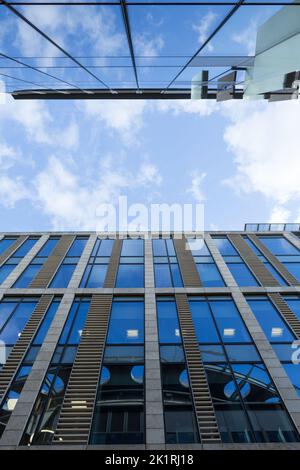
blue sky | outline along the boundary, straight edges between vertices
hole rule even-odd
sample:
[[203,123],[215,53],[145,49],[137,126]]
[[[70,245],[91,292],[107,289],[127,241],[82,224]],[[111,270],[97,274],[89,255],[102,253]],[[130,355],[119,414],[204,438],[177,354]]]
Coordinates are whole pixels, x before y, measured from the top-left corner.
[[[8,94],[4,103],[0,104],[0,231],[68,229],[96,229],[97,206],[104,202],[116,202],[119,195],[127,195],[130,203],[203,203],[205,208],[205,229],[242,229],[245,222],[295,222],[300,220],[299,157],[299,105],[297,101],[287,103],[247,102],[229,102],[221,105],[211,101],[129,101],[13,101]],[[184,15],[182,10],[174,9],[171,15],[162,7],[144,8],[130,12],[135,48],[140,55],[152,55],[152,61],[159,60],[160,55],[187,55],[193,53],[200,43],[224,15],[229,6],[197,8]],[[128,53],[120,18],[115,9],[109,9],[106,14],[91,9],[87,16],[74,15],[62,17],[62,7],[33,7],[21,10],[69,51],[78,55],[99,56],[108,51],[112,57]],[[278,7],[251,7],[251,12],[242,9],[204,52],[211,55],[229,53],[246,55],[253,52],[255,31]],[[2,6],[0,10],[0,51],[13,56],[51,56],[52,65],[64,61],[53,48]],[[130,69],[112,70],[94,69],[108,82],[133,80]],[[177,69],[160,70],[159,75],[146,68],[140,70],[140,81],[159,79],[168,81]],[[72,69],[68,71],[56,69],[55,74],[64,79],[94,84],[92,78]],[[45,78],[28,71],[28,79],[36,82]],[[190,70],[180,79],[189,81],[198,70]],[[16,88],[16,82],[10,80],[9,85]],[[38,59],[45,61],[45,68],[51,59]],[[13,69],[14,77],[21,70]]]

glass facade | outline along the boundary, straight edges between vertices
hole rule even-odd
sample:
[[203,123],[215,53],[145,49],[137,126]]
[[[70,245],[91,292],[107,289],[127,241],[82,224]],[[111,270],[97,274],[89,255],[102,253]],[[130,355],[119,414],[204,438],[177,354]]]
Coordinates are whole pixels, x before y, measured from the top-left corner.
[[88,237],[83,237],[79,236],[81,237],[76,237],[68,251],[62,263],[59,267],[51,282],[49,287],[54,288],[64,288],[68,287],[70,281],[84,249],[88,239]]
[[[293,394],[293,386],[300,399],[300,359],[296,321],[300,319],[300,296],[266,259],[245,232],[241,236],[278,281],[281,288],[272,288],[287,304],[295,315],[292,319],[271,301],[272,297],[256,280],[255,271],[248,268],[227,236],[212,234],[212,239],[241,289],[235,287],[237,298],[235,303],[222,277],[226,278],[226,269],[210,251],[204,240],[198,245],[193,237],[186,240],[191,252],[186,256],[176,249],[172,237],[147,240],[132,237],[121,240],[120,254],[115,240],[98,236],[86,257],[80,274],[76,275],[77,287],[67,288],[90,236],[78,233],[49,284],[50,289],[26,291],[57,245],[62,234],[54,233],[29,263],[15,283],[0,300],[0,390],[4,390],[0,404],[0,444],[10,430],[9,422],[28,395],[21,392],[25,384],[32,380],[35,400],[22,428],[23,436],[19,445],[60,445],[68,435],[66,445],[85,439],[84,445],[124,446],[144,445],[148,442],[147,433],[151,432],[170,445],[206,444],[202,432],[197,397],[209,391],[213,406],[211,413],[216,421],[223,445],[230,444],[274,443],[293,445],[299,442],[299,436],[293,423],[297,414],[290,406],[290,400],[285,401],[285,392]],[[50,294],[49,304],[33,335],[29,336],[21,359],[12,371],[9,383],[2,385],[1,370],[6,378],[5,363],[14,359],[13,348],[42,297]],[[82,335],[87,319],[94,328],[93,351],[88,349],[89,360],[98,361],[96,372],[80,368],[81,385],[76,383],[80,353],[91,330]],[[278,236],[259,234],[262,239],[268,238],[266,245],[281,260],[296,256],[293,245]],[[280,362],[274,366],[285,382],[282,389],[279,381],[274,382],[273,368],[268,366],[266,349],[256,339],[263,331]],[[91,408],[87,417],[69,394],[71,387],[70,377],[80,389],[79,403],[83,393],[92,393],[94,398],[84,398]],[[200,287],[183,285],[180,269],[187,260],[194,264],[190,274],[201,281]],[[40,237],[34,236],[27,239],[8,259],[21,260]],[[46,364],[44,375],[39,382],[30,374],[39,353],[43,351],[43,360]],[[260,326],[255,328],[252,336],[247,328],[254,325],[243,312],[243,298],[247,301]],[[147,260],[147,267],[153,263],[154,279],[151,268],[145,275],[145,243],[152,243],[152,254]],[[7,236],[0,248],[4,254],[19,237]],[[80,426],[76,426],[76,419],[85,419],[88,432],[84,439],[80,434]],[[192,372],[198,359],[203,374],[198,382]],[[51,332],[52,345],[43,343],[55,318],[57,323]],[[148,415],[153,400],[155,413],[162,410],[156,420]],[[62,417],[71,409],[72,420],[66,423]],[[72,306],[65,311],[66,302]],[[199,358],[192,357],[199,350]],[[65,430],[60,438],[62,426]]]
[[[205,287],[222,287],[225,285],[220,273],[210,253],[204,240],[199,239],[188,239],[192,254],[197,268],[201,283]],[[202,243],[202,247],[194,247],[195,241],[197,240],[197,245]]]
[[121,257],[120,255],[119,265],[116,282],[116,287],[123,288],[129,288],[133,287],[135,288],[144,287],[144,239],[126,239],[122,241]]
[[152,240],[153,255],[155,282],[156,287],[183,287],[182,279],[178,262],[174,246],[173,240],[171,239],[158,239]]
[[229,269],[236,282],[240,287],[249,286],[258,286],[259,284],[257,280],[253,274],[245,263],[239,255],[232,244],[227,237],[213,237],[214,241]]
[[300,282],[300,251],[285,238],[281,235],[275,236],[259,236],[260,240],[272,254],[276,256],[278,260],[282,263],[295,278]]
[[16,249],[0,268],[0,286],[4,281],[12,272],[15,268],[31,249],[34,246],[38,239],[37,237],[28,237],[21,245],[20,247]]

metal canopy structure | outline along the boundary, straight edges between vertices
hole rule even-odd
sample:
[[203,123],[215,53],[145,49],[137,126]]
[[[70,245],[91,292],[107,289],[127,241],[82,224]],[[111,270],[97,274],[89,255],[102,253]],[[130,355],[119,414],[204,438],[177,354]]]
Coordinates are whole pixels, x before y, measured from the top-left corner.
[[191,97],[191,82],[196,73],[206,69],[209,79],[202,83],[208,90],[206,98],[215,99],[218,92],[219,80],[231,71],[236,71],[235,98],[242,98],[246,68],[254,64],[254,49],[257,29],[284,6],[291,8],[300,8],[300,0],[280,1],[225,1],[195,1],[102,0],[86,2],[80,1],[41,0],[37,1],[12,1],[0,0],[0,77],[4,90],[16,99],[185,99]]

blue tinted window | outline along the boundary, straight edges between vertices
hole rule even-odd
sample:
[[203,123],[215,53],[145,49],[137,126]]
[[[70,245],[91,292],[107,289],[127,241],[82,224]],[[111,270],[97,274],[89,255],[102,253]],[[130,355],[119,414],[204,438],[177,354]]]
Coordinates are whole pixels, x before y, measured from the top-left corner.
[[112,251],[114,243],[114,240],[108,239],[103,239],[105,240],[101,240],[101,242],[100,246],[98,250],[97,256],[102,256],[107,257],[111,256]]
[[153,256],[167,256],[167,251],[166,244],[164,239],[154,239],[153,241],[152,239],[153,251]]
[[12,272],[16,265],[14,264],[6,264],[1,267],[0,268],[0,283],[1,285],[4,281],[9,275]]
[[69,250],[68,249],[67,256],[70,257],[80,257],[84,249],[87,242],[87,238],[76,238],[73,243]]
[[40,270],[42,266],[41,264],[34,264],[28,266],[16,282],[13,287],[18,288],[27,288],[36,276]]
[[2,329],[5,323],[17,305],[17,302],[11,301],[7,302],[5,301],[0,303],[0,330]]
[[258,283],[246,265],[242,263],[227,263],[227,265],[229,269],[235,280],[239,286],[256,286],[259,284]]
[[75,300],[73,303],[61,336],[58,344],[78,344],[80,340],[81,335],[89,309],[90,303],[89,301],[81,301]]
[[169,267],[169,264],[156,264],[154,265],[155,279],[155,283],[156,287],[162,287],[160,288],[167,287],[172,287],[172,282],[171,275]]
[[120,265],[118,271],[117,279],[116,283],[116,287],[124,288],[137,287],[144,287],[144,265]]
[[256,349],[253,345],[226,345],[225,348],[227,353],[228,359],[231,362],[240,362],[251,361],[256,362],[261,360],[261,359]]
[[33,342],[34,345],[41,345],[43,342],[45,338],[49,328],[56,313],[60,302],[58,301],[53,301],[48,309],[46,314],[39,328],[36,336]]
[[54,248],[57,244],[59,239],[51,238],[47,240],[47,241],[38,254],[39,257],[48,257],[52,252]]
[[178,320],[176,304],[175,301],[157,301],[157,307],[158,325],[159,339],[160,343],[181,343],[180,329]]
[[256,255],[260,256],[262,253],[260,251],[252,241],[246,236],[244,238],[245,241],[253,251]]
[[0,255],[2,255],[16,240],[16,238],[5,238],[1,240],[0,241]]
[[285,342],[292,341],[295,339],[288,327],[278,312],[269,300],[254,300],[248,299],[248,302],[254,314],[262,328],[269,341],[274,342]]
[[13,254],[14,257],[24,257],[30,250],[35,244],[37,241],[37,239],[27,239]]
[[275,255],[297,255],[300,253],[299,252],[296,247],[295,247],[287,240],[283,237],[275,237],[261,236],[260,239],[267,248]]
[[285,262],[283,263],[282,263],[295,278],[299,281],[300,281],[300,263],[291,263]]
[[195,256],[210,256],[210,253],[208,249],[204,240],[199,238],[197,239],[193,239],[189,238],[188,241],[189,246],[194,257]]
[[300,370],[300,364],[295,364],[291,363],[289,364],[283,364],[283,366],[295,389],[299,397],[300,397],[300,373],[299,368]]
[[183,285],[180,271],[179,266],[177,263],[172,263],[171,265],[170,263],[171,273],[172,273],[173,285],[175,287],[182,287]]
[[99,288],[103,287],[104,282],[106,275],[107,270],[107,266],[106,264],[100,265],[93,265],[91,268],[89,277],[87,281],[82,287]]
[[197,268],[199,275],[199,276],[204,287],[217,287],[224,286],[224,282],[215,264],[211,263],[197,263]]
[[114,301],[112,307],[111,316],[109,326],[107,343],[114,344],[142,343],[144,340],[144,303],[140,301]]
[[267,268],[272,275],[278,282],[281,285],[287,285],[287,284],[282,277],[273,266],[269,263],[264,263]]
[[216,245],[222,256],[231,256],[238,255],[237,251],[235,249],[229,240],[225,237],[215,238],[214,236],[213,240]]
[[233,301],[225,301],[211,301],[210,304],[213,313],[218,327],[220,335],[224,343],[247,342],[251,342],[251,339],[249,335],[237,309]]
[[198,341],[201,343],[209,343],[220,342],[220,340],[207,302],[201,301],[189,301],[190,308],[193,320]]
[[68,264],[64,265],[64,264],[59,267],[58,271],[50,285],[50,287],[63,288],[67,287],[71,278],[76,267],[77,266],[72,264]]
[[13,314],[3,328],[0,334],[0,340],[8,344],[14,344],[17,340],[19,336],[29,319],[37,303],[38,302],[21,302],[15,310]]
[[125,239],[127,240],[123,240],[122,245],[121,256],[143,256],[144,252],[144,243],[142,239]]
[[300,321],[300,299],[290,299],[287,297],[284,299],[294,313]]

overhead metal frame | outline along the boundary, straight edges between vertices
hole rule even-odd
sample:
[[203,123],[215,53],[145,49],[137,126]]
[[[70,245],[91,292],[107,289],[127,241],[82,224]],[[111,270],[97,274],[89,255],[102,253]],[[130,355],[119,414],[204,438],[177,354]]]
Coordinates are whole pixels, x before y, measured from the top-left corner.
[[[94,79],[102,87],[88,88],[72,83],[44,70],[43,67],[33,66],[27,62],[0,52],[0,56],[16,63],[16,67],[25,67],[66,85],[71,88],[61,88],[57,87],[49,88],[30,80],[26,80],[15,76],[11,73],[2,73],[0,67],[0,76],[34,85],[34,89],[17,90],[11,93],[15,99],[30,99],[34,98],[53,99],[87,99],[91,98],[105,99],[109,98],[152,99],[158,99],[159,94],[161,99],[182,99],[190,96],[190,88],[185,87],[185,82],[178,82],[179,78],[188,67],[203,67],[206,59],[209,63],[209,57],[199,55],[203,50],[224,26],[241,7],[287,5],[292,7],[300,4],[300,0],[296,2],[286,1],[279,2],[269,1],[249,1],[243,0],[223,1],[148,1],[119,0],[111,1],[80,1],[76,2],[64,1],[14,1],[0,0],[0,4],[6,8],[35,31],[59,51],[64,57],[70,59],[74,65],[61,66],[65,69],[72,68],[79,69]],[[62,5],[70,7],[83,6],[103,6],[107,5],[121,9],[122,16],[128,47],[131,65],[122,65],[118,67],[132,68],[136,88],[121,88],[112,86],[94,73],[91,69],[100,67],[85,65],[75,56],[68,51],[42,30],[15,7],[22,6],[50,6]],[[191,57],[185,57],[186,61],[181,65],[149,65],[149,67],[163,67],[179,69],[171,80],[165,85],[157,87],[142,87],[139,79],[138,70],[146,65],[137,65],[137,56],[134,50],[134,45],[128,10],[128,6],[164,6],[168,7],[181,6],[233,6]],[[207,67],[220,67],[228,65],[230,67],[209,80],[210,83],[224,74],[231,70],[241,70],[241,66],[253,63],[253,57],[233,56],[213,57]],[[208,94],[208,98],[214,97],[216,92],[213,88]],[[240,98],[242,92],[238,91],[236,96]],[[109,68],[117,67],[113,65],[105,65]],[[47,67],[47,69],[54,69],[60,67]]]

